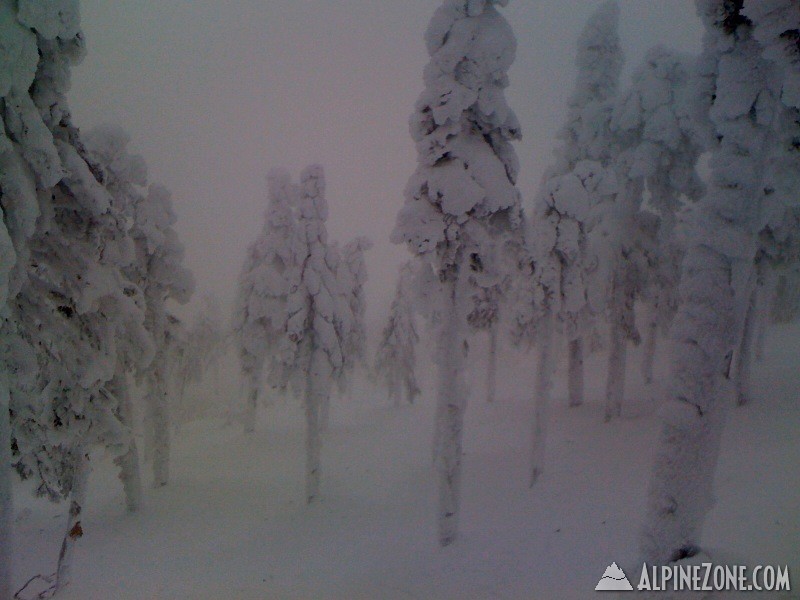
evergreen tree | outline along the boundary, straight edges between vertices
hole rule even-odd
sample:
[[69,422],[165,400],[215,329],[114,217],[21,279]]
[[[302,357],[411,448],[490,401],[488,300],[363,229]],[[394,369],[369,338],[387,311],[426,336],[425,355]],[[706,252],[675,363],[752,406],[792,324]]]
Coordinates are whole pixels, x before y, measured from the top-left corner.
[[408,403],[413,403],[420,392],[415,373],[416,363],[415,348],[419,341],[414,315],[414,275],[411,263],[406,263],[400,270],[394,298],[391,305],[389,319],[384,329],[375,360],[375,372],[388,389],[390,399],[397,407],[404,395]]
[[708,192],[698,203],[687,226],[687,246],[679,291],[680,303],[672,328],[675,350],[672,366],[672,387],[661,414],[663,419],[649,494],[642,549],[648,563],[672,562],[697,553],[704,519],[713,502],[712,488],[726,406],[731,393],[732,355],[746,315],[749,296],[747,288],[759,250],[759,236],[765,225],[781,224],[790,208],[797,206],[795,182],[783,207],[770,201],[778,189],[769,169],[777,155],[796,165],[797,113],[798,49],[795,42],[798,23],[796,7],[777,1],[730,2],[726,0],[697,0],[698,11],[706,27],[701,67],[705,79],[710,82],[707,93],[709,116],[718,140],[710,158],[711,174]]
[[[713,143],[711,131],[702,115],[695,77],[693,60],[657,46],[649,51],[643,63],[634,73],[631,86],[615,107],[611,127],[620,150],[615,162],[619,186],[628,203],[625,243],[620,245],[619,267],[625,273],[617,278],[624,285],[621,294],[624,301],[615,311],[616,321],[611,326],[623,331],[617,337],[618,344],[638,336],[633,309],[633,299],[650,304],[644,349],[643,372],[646,381],[651,382],[657,331],[667,331],[677,308],[677,294],[682,248],[676,237],[676,227],[679,213],[702,196],[705,188],[696,169],[699,155]],[[609,417],[618,412],[624,391],[624,364],[618,361],[611,364],[618,372],[608,372],[611,383],[607,407]]]
[[286,387],[285,374],[280,373],[279,343],[285,335],[287,300],[300,268],[303,245],[293,211],[298,201],[299,191],[291,183],[289,174],[275,169],[268,177],[269,203],[264,227],[258,238],[249,246],[246,259],[239,277],[239,286],[232,324],[233,333],[237,342],[245,390],[246,404],[244,419],[245,431],[253,431],[262,373],[266,361],[272,387]]
[[[43,139],[32,135],[18,141],[7,136],[12,124],[8,122],[14,112],[2,110],[3,126],[0,130],[0,204],[3,210],[3,220],[0,226],[0,316],[5,320],[9,315],[7,303],[18,291],[21,275],[28,252],[27,244],[39,213],[36,184],[37,178],[45,185],[52,185],[57,182],[60,165],[48,131],[40,117],[36,120],[36,131]],[[18,21],[15,4],[7,0],[0,3],[0,37],[3,41],[0,51],[0,107],[23,98],[32,105],[28,92],[36,73],[38,58],[36,34]],[[10,397],[7,365],[3,363],[0,375],[0,600],[10,600],[12,596],[12,535],[13,513],[11,472],[9,467],[12,438],[9,407]],[[47,144],[49,152],[42,154],[40,162],[29,163],[28,158],[33,156],[38,144]],[[3,332],[3,346],[5,351],[7,333]],[[31,118],[39,115],[34,111],[30,111]]]
[[[536,286],[547,292],[542,295],[546,310],[552,311],[568,340],[568,386],[570,407],[584,402],[583,365],[586,339],[610,304],[613,246],[618,237],[615,205],[618,189],[612,163],[616,151],[610,125],[623,59],[617,30],[620,10],[612,0],[601,5],[586,24],[578,42],[577,62],[578,73],[574,91],[569,101],[567,122],[558,135],[562,143],[557,151],[555,164],[547,170],[534,205],[533,228],[530,236],[535,269]],[[551,364],[546,357],[543,364]]]
[[[56,591],[68,582],[72,550],[80,533],[90,449],[102,445],[118,455],[125,453],[132,431],[121,422],[119,399],[110,392],[119,356],[146,361],[147,348],[141,290],[124,276],[123,269],[136,259],[123,208],[104,186],[102,168],[91,159],[71,118],[65,95],[69,87],[70,67],[84,55],[76,2],[33,2],[24,0],[14,5],[2,3],[3,40],[9,35],[14,64],[20,67],[3,93],[4,120],[2,202],[6,216],[13,215],[10,234],[19,255],[18,268],[12,275],[14,293],[9,295],[9,318],[4,324],[5,361],[14,374],[10,396],[15,467],[23,477],[34,480],[37,492],[54,500],[70,497],[69,521],[61,552],[55,585]],[[23,78],[31,77],[27,86],[20,85]]]
[[507,0],[446,0],[433,16],[425,36],[430,61],[424,72],[425,88],[416,105],[410,129],[418,150],[418,167],[406,186],[405,205],[400,212],[392,238],[395,243],[406,243],[413,254],[437,275],[441,318],[435,359],[439,373],[435,443],[439,482],[438,535],[441,545],[448,545],[456,539],[459,508],[462,445],[466,390],[462,377],[466,348],[466,318],[471,309],[470,296],[477,286],[502,277],[494,251],[498,236],[520,234],[520,197],[515,185],[519,163],[510,142],[520,137],[518,120],[505,101],[503,90],[508,84],[507,71],[514,59],[516,42],[510,27],[494,6],[507,4]]
[[352,315],[352,327],[347,337],[345,351],[346,360],[351,368],[359,363],[366,365],[366,344],[367,340],[365,319],[366,311],[366,302],[364,286],[368,278],[364,253],[373,247],[373,243],[368,237],[360,236],[346,244],[342,250],[342,269],[340,269],[341,289],[349,295],[350,311]]
[[279,364],[274,366],[296,394],[303,397],[306,419],[306,499],[310,503],[318,497],[321,478],[321,436],[322,426],[321,411],[329,400],[332,385],[341,377],[346,363],[345,346],[353,321],[348,295],[340,287],[340,280],[337,275],[341,262],[334,246],[328,243],[325,222],[328,216],[323,168],[313,164],[302,172],[298,204],[297,234],[298,245],[297,262],[293,263],[291,271],[295,276],[289,289],[281,330],[286,333],[279,345]]

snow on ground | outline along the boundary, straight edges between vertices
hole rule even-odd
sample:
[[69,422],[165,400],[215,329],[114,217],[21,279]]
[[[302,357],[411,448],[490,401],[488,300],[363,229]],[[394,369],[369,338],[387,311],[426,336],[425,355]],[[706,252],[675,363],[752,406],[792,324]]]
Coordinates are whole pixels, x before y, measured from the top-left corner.
[[[631,575],[637,566],[636,544],[657,428],[652,399],[655,391],[644,388],[637,372],[637,351],[629,364],[631,402],[623,419],[602,424],[603,355],[587,361],[589,405],[568,410],[563,382],[556,388],[545,473],[534,489],[527,488],[527,402],[533,379],[533,357],[505,349],[496,404],[483,402],[485,366],[477,360],[483,341],[476,343],[470,380],[473,391],[466,426],[461,536],[455,545],[440,549],[435,538],[435,483],[431,463],[431,439],[434,408],[431,372],[423,376],[423,397],[417,405],[395,408],[367,384],[358,386],[350,399],[336,399],[323,449],[323,499],[310,507],[303,503],[303,418],[299,402],[282,401],[260,412],[256,433],[249,435],[212,417],[183,426],[175,436],[170,486],[146,491],[146,507],[136,515],[125,514],[123,494],[110,459],[96,457],[83,524],[85,534],[75,549],[74,582],[64,595],[64,600],[187,599],[544,599],[565,600],[597,597],[594,586],[613,560]],[[718,503],[707,522],[704,539],[712,558],[790,566],[795,588],[800,590],[800,384],[800,326],[773,329],[769,353],[754,375],[755,403],[730,412],[717,478]],[[53,572],[67,509],[34,499],[22,484],[16,491],[16,588],[34,574]]]

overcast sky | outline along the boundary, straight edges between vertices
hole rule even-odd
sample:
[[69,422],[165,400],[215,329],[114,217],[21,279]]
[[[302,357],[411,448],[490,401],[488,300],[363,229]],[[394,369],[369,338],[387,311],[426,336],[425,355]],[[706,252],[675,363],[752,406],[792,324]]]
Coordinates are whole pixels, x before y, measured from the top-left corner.
[[[398,264],[409,256],[405,249],[387,242],[407,179],[415,167],[415,154],[406,123],[422,87],[422,72],[427,59],[422,38],[427,22],[440,0],[141,0],[134,2],[81,0],[82,22],[90,54],[74,72],[70,101],[76,124],[85,130],[101,122],[121,124],[132,137],[132,151],[142,154],[149,165],[150,179],[170,187],[179,221],[177,228],[187,248],[187,263],[198,279],[198,298],[209,291],[229,305],[247,245],[260,231],[266,206],[266,173],[272,167],[286,167],[296,178],[303,167],[315,161],[325,166],[330,208],[329,235],[344,243],[359,233],[371,236],[377,245],[368,254],[370,319],[383,318],[388,310]],[[588,0],[513,0],[503,12],[517,34],[518,50],[507,95],[522,124],[524,140],[516,145],[521,162],[520,189],[527,202],[535,193],[542,171],[547,167],[574,80],[575,43],[584,23],[599,2]],[[622,0],[621,36],[625,52],[627,77],[651,46],[661,44],[687,52],[699,52],[702,31],[691,0]]]

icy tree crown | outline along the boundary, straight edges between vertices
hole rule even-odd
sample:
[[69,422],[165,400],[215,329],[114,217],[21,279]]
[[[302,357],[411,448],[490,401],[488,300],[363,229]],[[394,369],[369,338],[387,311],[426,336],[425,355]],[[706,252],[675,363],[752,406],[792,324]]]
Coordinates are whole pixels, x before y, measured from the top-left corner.
[[392,238],[395,243],[405,242],[415,254],[438,253],[444,265],[452,262],[468,231],[474,241],[483,236],[475,226],[480,219],[490,219],[500,229],[517,227],[520,218],[519,195],[515,187],[518,168],[518,160],[510,142],[520,137],[519,122],[506,102],[503,90],[508,84],[507,71],[515,56],[516,41],[509,25],[494,7],[495,1],[446,1],[433,16],[425,37],[431,59],[424,72],[425,88],[418,101],[409,126],[418,151],[418,168],[406,187],[406,202],[400,213]]

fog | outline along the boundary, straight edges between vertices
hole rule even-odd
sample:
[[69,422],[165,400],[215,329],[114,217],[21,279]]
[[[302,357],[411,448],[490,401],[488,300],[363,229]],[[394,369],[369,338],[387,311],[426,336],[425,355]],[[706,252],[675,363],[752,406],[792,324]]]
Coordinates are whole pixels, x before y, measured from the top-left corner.
[[[422,36],[438,0],[241,0],[229,4],[209,0],[111,3],[100,0],[82,0],[82,21],[89,51],[86,60],[74,70],[70,101],[76,124],[84,130],[103,122],[118,123],[130,133],[132,150],[145,156],[151,179],[170,187],[179,221],[177,227],[187,248],[186,261],[199,282],[194,304],[206,293],[215,293],[229,307],[246,247],[261,228],[266,201],[266,173],[273,167],[286,167],[296,176],[308,163],[319,162],[325,166],[330,207],[329,236],[343,242],[359,234],[367,234],[377,243],[367,256],[371,279],[367,287],[370,321],[384,318],[399,264],[408,257],[406,250],[388,242],[407,178],[415,170],[415,154],[406,123],[422,86],[422,72],[427,60]],[[524,140],[516,146],[521,164],[519,188],[528,203],[550,158],[574,79],[575,44],[582,26],[599,3],[582,0],[516,0],[503,11],[517,34],[518,50],[507,95],[522,124]],[[661,44],[688,52],[699,52],[702,30],[690,0],[622,0],[621,36],[627,60],[625,72],[628,76],[651,46]]]

